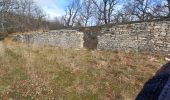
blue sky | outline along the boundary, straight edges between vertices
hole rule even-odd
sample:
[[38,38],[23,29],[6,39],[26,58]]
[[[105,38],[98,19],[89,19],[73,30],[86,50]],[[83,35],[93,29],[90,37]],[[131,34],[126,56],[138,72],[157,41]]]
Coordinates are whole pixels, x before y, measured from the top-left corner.
[[68,4],[70,0],[34,0],[37,4],[39,6],[44,10],[48,17],[48,18],[52,20],[53,19],[57,16],[58,17],[62,16],[63,14],[64,16],[64,12],[65,8]]
[[[37,4],[37,5],[41,7],[47,15],[47,18],[51,20],[52,20],[56,17],[62,17],[60,16],[64,15],[66,6],[68,5],[71,0],[34,0]],[[123,5],[117,5],[117,9],[119,10],[122,6]],[[118,0],[119,2],[124,3],[123,1],[127,1],[125,0]],[[155,2],[161,1],[162,0],[151,0]]]

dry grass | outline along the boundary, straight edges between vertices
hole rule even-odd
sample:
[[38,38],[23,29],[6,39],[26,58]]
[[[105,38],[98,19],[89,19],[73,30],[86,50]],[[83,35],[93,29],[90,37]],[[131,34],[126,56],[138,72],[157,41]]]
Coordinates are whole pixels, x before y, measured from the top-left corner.
[[7,99],[22,100],[31,100],[29,99],[38,100],[101,100],[130,100],[134,99],[142,87],[145,81],[150,78],[161,65],[165,63],[164,56],[160,55],[142,54],[135,53],[111,52],[94,51],[82,50],[77,51],[65,49],[50,47],[36,47],[20,45],[13,45],[7,44],[3,46],[4,50],[4,54],[0,56],[0,99],[9,100]]

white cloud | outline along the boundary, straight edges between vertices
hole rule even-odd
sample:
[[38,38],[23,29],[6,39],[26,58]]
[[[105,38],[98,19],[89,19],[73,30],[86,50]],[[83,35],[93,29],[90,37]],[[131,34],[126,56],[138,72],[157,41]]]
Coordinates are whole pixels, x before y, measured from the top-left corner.
[[56,17],[62,17],[60,16],[64,15],[64,8],[66,4],[66,1],[62,0],[47,0],[49,1],[43,0],[34,0],[37,4],[39,6],[44,10],[50,20],[54,19]]

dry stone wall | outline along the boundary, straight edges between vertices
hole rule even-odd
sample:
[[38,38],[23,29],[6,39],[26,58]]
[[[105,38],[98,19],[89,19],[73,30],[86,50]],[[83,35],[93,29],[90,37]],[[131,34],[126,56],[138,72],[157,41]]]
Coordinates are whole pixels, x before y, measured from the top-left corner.
[[138,51],[161,52],[170,52],[170,21],[160,21],[154,22],[154,21],[152,22],[133,23],[132,23],[121,25],[114,25],[110,27],[103,27],[101,31],[101,35],[97,36],[98,40],[97,49],[100,50],[108,50],[115,51],[119,50],[124,51]]
[[[85,47],[85,48],[89,48],[101,50],[122,51],[135,51],[139,52],[143,51],[156,52],[170,52],[170,21],[153,21],[149,22],[141,22],[131,23],[119,25],[101,26],[98,30],[98,31],[93,31],[89,28],[84,29],[82,32],[74,30],[65,30],[51,31],[43,33],[39,33],[25,34],[21,34],[13,36],[13,40],[16,41],[24,42],[24,43],[49,45],[62,47],[67,48],[79,49]],[[96,30],[96,28],[92,29]]]
[[13,41],[17,41],[30,44],[43,45],[48,45],[61,47],[66,48],[80,49],[84,47],[83,46],[84,40],[83,41],[84,34],[81,32],[80,32],[73,30],[57,30],[59,31],[55,31],[43,32],[44,33],[39,32],[28,34],[20,34],[13,36]]

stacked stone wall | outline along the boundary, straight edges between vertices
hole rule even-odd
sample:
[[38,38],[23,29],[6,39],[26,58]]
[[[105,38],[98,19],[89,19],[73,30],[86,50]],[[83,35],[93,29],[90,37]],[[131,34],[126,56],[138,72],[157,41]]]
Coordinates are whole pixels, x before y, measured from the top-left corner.
[[60,47],[78,49],[85,47],[84,48],[103,50],[120,51],[135,51],[139,52],[143,51],[156,52],[170,52],[170,21],[153,21],[149,22],[144,22],[130,23],[118,25],[100,26],[100,28],[93,28],[93,30],[90,28],[83,29],[82,32],[74,30],[61,30],[45,32],[41,33],[42,32],[37,32],[29,34],[20,34],[13,36],[13,40],[31,44],[59,46]]
[[119,50],[127,51],[148,51],[153,52],[157,51],[164,52],[169,52],[170,50],[170,21],[158,21],[154,22],[147,22],[135,23],[120,25],[114,25],[110,27],[103,27],[101,30],[101,35],[98,36],[98,40],[97,49],[100,50],[108,50],[115,51]]
[[44,32],[40,33],[42,32],[38,32],[27,34],[20,34],[13,36],[13,40],[16,41],[17,41],[29,44],[44,45],[58,46],[59,47],[68,48],[79,49],[83,48],[84,39],[83,41],[84,34],[81,32],[80,32],[73,30],[57,30],[59,31],[54,31]]

